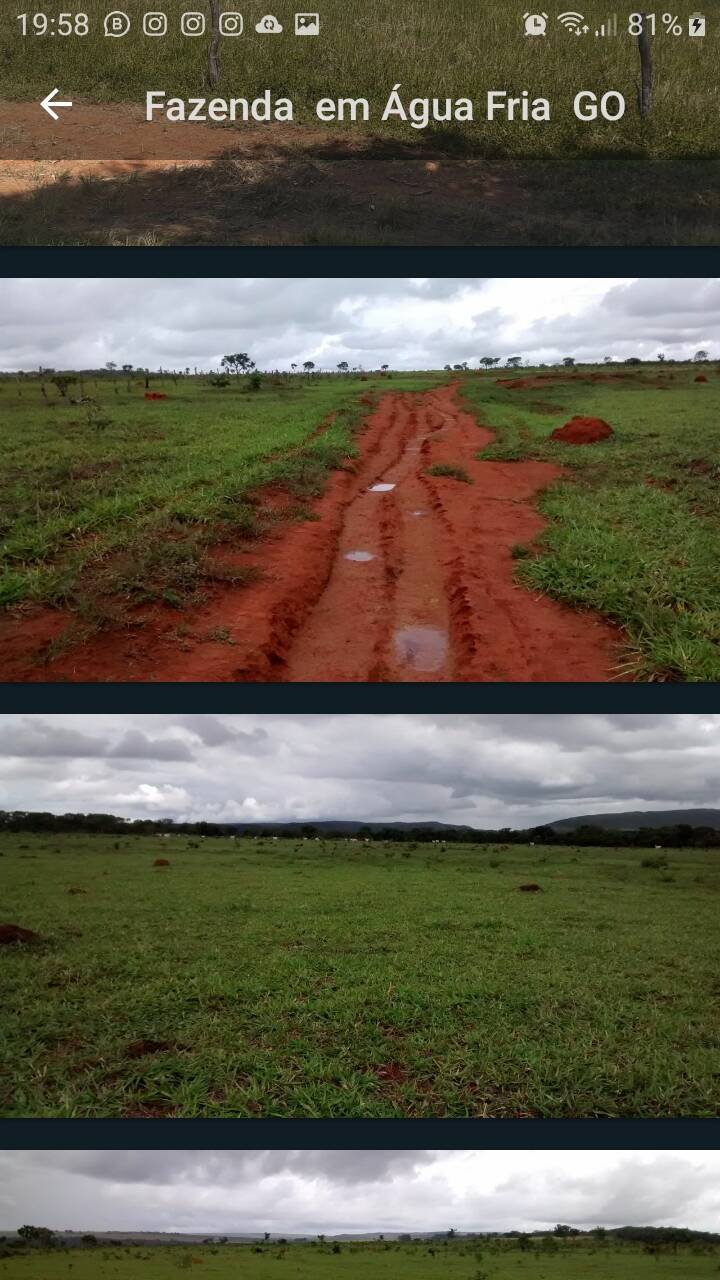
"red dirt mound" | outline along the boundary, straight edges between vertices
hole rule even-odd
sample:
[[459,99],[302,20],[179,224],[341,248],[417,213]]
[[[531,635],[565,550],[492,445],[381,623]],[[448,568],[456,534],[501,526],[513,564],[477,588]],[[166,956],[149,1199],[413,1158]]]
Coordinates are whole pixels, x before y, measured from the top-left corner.
[[588,445],[612,437],[614,432],[611,426],[602,420],[593,418],[576,416],[563,426],[552,432],[550,438],[566,444],[581,445]]
[[524,892],[531,893],[542,892],[541,887],[537,884],[533,883],[523,884],[524,885],[519,886],[519,891]]
[[166,400],[168,396],[164,393],[145,392],[143,397],[147,400]]
[[611,373],[591,372],[587,373],[577,372],[564,373],[558,372],[533,375],[514,379],[496,379],[496,385],[509,389],[539,389],[547,387],[555,383],[574,383],[579,382],[592,384],[637,379],[639,375],[634,373],[625,372]]
[[171,865],[169,860],[162,858],[158,858],[154,861],[153,866],[158,867],[168,867]]
[[694,381],[697,383],[707,383],[708,380],[706,375],[700,374],[695,377]]
[[22,944],[31,945],[39,943],[43,940],[40,935],[32,931],[13,924],[2,924],[0,927],[0,945]]

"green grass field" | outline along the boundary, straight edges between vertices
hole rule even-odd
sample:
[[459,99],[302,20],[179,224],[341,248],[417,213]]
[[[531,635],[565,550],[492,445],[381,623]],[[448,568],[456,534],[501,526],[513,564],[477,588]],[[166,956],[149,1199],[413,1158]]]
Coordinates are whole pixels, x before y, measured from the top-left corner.
[[692,1280],[708,1280],[717,1273],[718,1252],[711,1247],[684,1247],[652,1256],[640,1246],[613,1241],[571,1240],[560,1244],[537,1238],[530,1249],[521,1249],[516,1241],[496,1240],[429,1241],[420,1243],[342,1243],[337,1254],[330,1243],[269,1244],[256,1253],[251,1245],[134,1248],[100,1247],[28,1254],[0,1262],[0,1275],[7,1280],[66,1280],[70,1266],[73,1280],[175,1280],[179,1270],[193,1270],[197,1276],[214,1280],[320,1280],[439,1280],[440,1276],[455,1280],[551,1280]]
[[[296,518],[308,514],[304,503],[321,492],[329,469],[343,464],[355,452],[354,435],[368,409],[359,400],[381,388],[420,389],[433,384],[432,375],[396,375],[393,382],[358,377],[309,380],[303,377],[267,379],[258,393],[248,392],[246,379],[233,379],[230,387],[214,388],[205,378],[152,379],[151,390],[168,394],[165,402],[145,401],[143,379],[89,380],[71,387],[64,400],[47,378],[48,403],[44,400],[39,380],[0,379],[4,458],[0,482],[0,606],[25,601],[66,603],[88,624],[102,620],[104,599],[115,617],[120,601],[160,599],[174,604],[193,595],[222,571],[205,560],[208,544],[259,533],[271,516],[254,497],[266,485],[279,484],[297,499]],[[96,431],[83,406],[73,406],[69,399],[83,394],[96,399],[110,425]]]
[[[717,1116],[719,905],[720,867],[715,852],[670,852],[668,868],[642,867],[643,851],[517,847],[367,846],[346,841],[304,842],[143,838],[7,836],[2,843],[3,919],[37,931],[47,940],[40,946],[3,948],[1,1113],[7,1116]],[[541,884],[541,894],[517,891],[528,880]],[[171,860],[166,870],[152,866],[158,854]]]
[[[523,584],[574,604],[595,609],[617,620],[626,629],[632,648],[626,671],[637,678],[700,681],[720,680],[720,380],[713,366],[703,368],[708,383],[696,384],[697,367],[671,368],[662,380],[660,365],[626,382],[589,383],[581,381],[549,383],[546,389],[507,389],[496,385],[495,376],[466,382],[463,393],[473,412],[496,431],[497,439],[481,456],[496,459],[542,458],[570,468],[568,480],[552,487],[539,504],[552,523],[535,548],[517,547],[517,575]],[[547,440],[552,431],[576,415],[602,418],[616,430],[613,440],[578,449]]]

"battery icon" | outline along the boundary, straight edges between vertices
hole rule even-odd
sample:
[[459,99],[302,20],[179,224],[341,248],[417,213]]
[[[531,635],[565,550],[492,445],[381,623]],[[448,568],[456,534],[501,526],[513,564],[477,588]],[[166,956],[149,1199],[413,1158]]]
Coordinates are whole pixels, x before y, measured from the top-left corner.
[[706,34],[706,19],[704,15],[700,14],[693,14],[689,20],[689,33],[690,37],[704,37]]

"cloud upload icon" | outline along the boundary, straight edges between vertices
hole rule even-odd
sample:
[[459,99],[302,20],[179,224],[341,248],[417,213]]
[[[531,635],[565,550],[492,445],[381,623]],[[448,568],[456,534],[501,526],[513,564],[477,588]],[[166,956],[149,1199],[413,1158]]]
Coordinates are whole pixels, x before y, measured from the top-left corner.
[[260,34],[282,34],[283,28],[279,21],[272,15],[265,15],[256,25],[256,32]]

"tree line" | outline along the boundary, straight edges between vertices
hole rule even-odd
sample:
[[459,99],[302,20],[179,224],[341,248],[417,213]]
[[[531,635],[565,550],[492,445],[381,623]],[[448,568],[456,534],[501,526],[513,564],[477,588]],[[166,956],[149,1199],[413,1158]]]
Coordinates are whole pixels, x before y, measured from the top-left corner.
[[259,839],[317,840],[346,838],[366,842],[409,844],[525,845],[529,843],[575,847],[651,848],[720,848],[720,830],[711,827],[686,824],[623,830],[590,825],[558,830],[548,824],[524,829],[481,829],[458,827],[362,825],[355,829],[308,823],[252,825],[201,821],[180,821],[170,818],[146,818],[130,819],[102,813],[54,813],[25,811],[0,811],[0,833],[75,834],[124,836],[183,835],[204,838],[254,837]]

